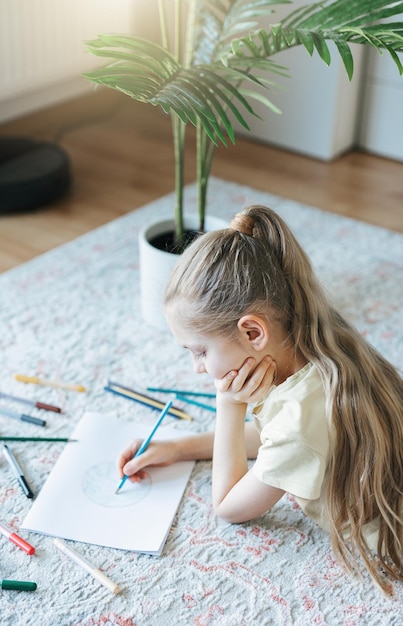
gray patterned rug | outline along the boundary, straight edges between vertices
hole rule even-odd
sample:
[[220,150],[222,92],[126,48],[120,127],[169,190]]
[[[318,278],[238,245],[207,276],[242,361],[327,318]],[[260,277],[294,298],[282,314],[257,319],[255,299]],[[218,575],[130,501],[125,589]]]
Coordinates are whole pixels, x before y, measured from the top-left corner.
[[[36,581],[36,592],[0,590],[0,626],[161,626],[173,624],[203,626],[297,625],[340,626],[403,625],[403,585],[393,584],[393,598],[384,598],[363,573],[362,580],[348,578],[333,559],[327,535],[303,515],[291,497],[286,497],[265,516],[247,524],[229,525],[216,519],[211,505],[210,462],[197,462],[160,557],[71,542],[72,546],[124,589],[116,596],[56,549],[52,538],[19,530],[32,502],[21,493],[5,459],[0,454],[0,522],[15,530],[36,547],[36,555],[28,556],[1,535],[0,578]],[[46,430],[0,415],[0,435],[69,436],[85,411],[111,412],[116,416],[152,426],[157,415],[145,407],[103,392],[104,382],[109,378],[144,392],[148,385],[212,390],[211,380],[193,374],[189,357],[167,332],[158,332],[146,326],[139,315],[137,231],[145,224],[161,216],[170,217],[171,196],[167,196],[11,271],[0,276],[0,325],[1,391],[62,406],[63,414],[49,413],[0,399],[0,407],[47,418]],[[403,370],[403,236],[232,183],[211,179],[209,213],[228,219],[245,205],[258,202],[271,206],[286,219],[312,260],[336,305],[387,358]],[[18,443],[11,445],[36,494],[40,490],[63,449],[63,443]],[[86,394],[15,382],[16,372],[80,384],[87,388]],[[194,408],[192,421],[170,420],[171,426],[195,432],[213,427],[213,413]],[[194,205],[195,188],[191,185],[186,192],[189,205]]]

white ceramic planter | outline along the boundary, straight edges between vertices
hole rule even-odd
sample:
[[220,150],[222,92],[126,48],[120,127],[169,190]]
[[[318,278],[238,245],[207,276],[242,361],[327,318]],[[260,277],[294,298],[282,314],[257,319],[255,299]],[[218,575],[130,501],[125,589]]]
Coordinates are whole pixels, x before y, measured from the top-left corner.
[[[147,323],[159,330],[167,330],[168,326],[165,317],[163,304],[166,285],[169,277],[180,256],[160,250],[152,246],[149,241],[158,236],[173,231],[174,225],[173,220],[164,220],[146,226],[139,232],[139,255],[141,311],[144,319]],[[228,227],[228,223],[220,218],[206,217],[204,230],[209,231]],[[185,229],[198,229],[196,216],[185,216]]]

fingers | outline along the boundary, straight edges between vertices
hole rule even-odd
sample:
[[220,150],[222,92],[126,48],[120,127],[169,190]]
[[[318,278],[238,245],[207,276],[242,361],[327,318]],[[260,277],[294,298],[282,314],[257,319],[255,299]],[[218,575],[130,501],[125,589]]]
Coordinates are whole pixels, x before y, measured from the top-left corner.
[[249,402],[257,402],[264,398],[273,384],[276,372],[276,366],[271,357],[265,357],[258,365],[250,377],[248,382],[248,386],[251,392],[250,398]]
[[269,357],[268,356],[267,364],[267,368],[262,379],[261,384],[262,385],[267,389],[271,387],[275,381],[276,377],[276,363]]
[[255,359],[249,356],[238,371],[238,375],[233,379],[232,386],[232,391],[236,392],[240,391],[244,386],[247,380],[249,379],[251,380],[252,373],[256,374],[256,371],[259,370],[260,362],[255,368]]
[[224,392],[228,390],[231,386],[233,382],[233,381],[237,376],[239,371],[233,370],[229,372],[221,379],[216,379],[215,382],[215,386],[218,392]]
[[135,456],[142,443],[142,440],[134,440],[127,446],[119,456],[117,460],[118,471],[121,478],[125,475],[133,482],[138,481],[146,475],[145,468],[153,466],[155,467],[169,465],[178,460],[178,448],[176,440],[152,442],[146,450],[139,455]]
[[144,477],[145,473],[143,470],[148,466],[152,465],[152,456],[149,451],[145,451],[145,452],[138,456],[129,460],[122,468],[124,474],[130,478],[136,476],[136,478],[140,478]]
[[218,392],[231,395],[232,400],[238,402],[246,402],[250,403],[258,401],[266,394],[273,383],[275,375],[276,367],[275,363],[270,356],[265,356],[262,360],[257,363],[253,357],[248,357],[239,369],[230,371],[223,379],[216,380],[215,384]]
[[272,383],[274,378],[275,368],[275,364],[270,356],[265,356],[255,367],[247,378],[245,382],[248,382],[253,388],[255,385],[257,389],[264,382],[270,381],[270,386]]
[[141,440],[133,440],[120,454],[117,459],[117,466],[119,473],[120,479],[125,475],[130,476],[134,471],[132,471],[133,464],[131,463],[142,442]]

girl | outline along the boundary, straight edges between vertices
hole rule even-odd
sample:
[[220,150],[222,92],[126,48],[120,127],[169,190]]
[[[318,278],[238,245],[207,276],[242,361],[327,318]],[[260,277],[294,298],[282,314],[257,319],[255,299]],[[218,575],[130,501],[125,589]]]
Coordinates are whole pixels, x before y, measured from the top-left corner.
[[[381,568],[399,581],[403,579],[403,382],[396,369],[371,347],[363,338],[330,304],[315,276],[310,261],[283,220],[270,209],[260,206],[252,206],[235,216],[230,228],[202,235],[183,254],[170,279],[166,293],[166,310],[168,322],[177,340],[191,352],[196,373],[208,373],[215,380],[217,413],[215,433],[207,433],[172,442],[155,442],[139,457],[132,459],[141,442],[135,441],[118,457],[119,472],[139,481],[142,468],[151,465],[164,465],[180,460],[213,458],[212,482],[213,502],[217,515],[230,522],[239,523],[264,514],[287,492],[293,495],[305,513],[330,532],[333,549],[338,559],[351,572],[356,571],[356,559],[359,554],[375,581],[385,589]],[[253,403],[254,422],[245,422],[247,405]],[[256,458],[254,465],[249,470],[247,458]]]

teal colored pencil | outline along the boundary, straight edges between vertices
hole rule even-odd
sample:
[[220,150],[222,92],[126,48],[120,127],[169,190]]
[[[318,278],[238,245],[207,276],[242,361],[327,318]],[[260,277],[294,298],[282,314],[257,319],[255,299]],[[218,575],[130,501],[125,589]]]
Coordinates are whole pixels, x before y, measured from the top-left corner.
[[177,392],[176,395],[177,399],[192,405],[208,410],[212,412],[216,412],[216,408],[212,406],[189,398],[181,395]]
[[216,393],[199,392],[167,388],[147,387],[147,390],[153,392],[170,393],[183,396],[190,396],[212,398],[216,397]]

